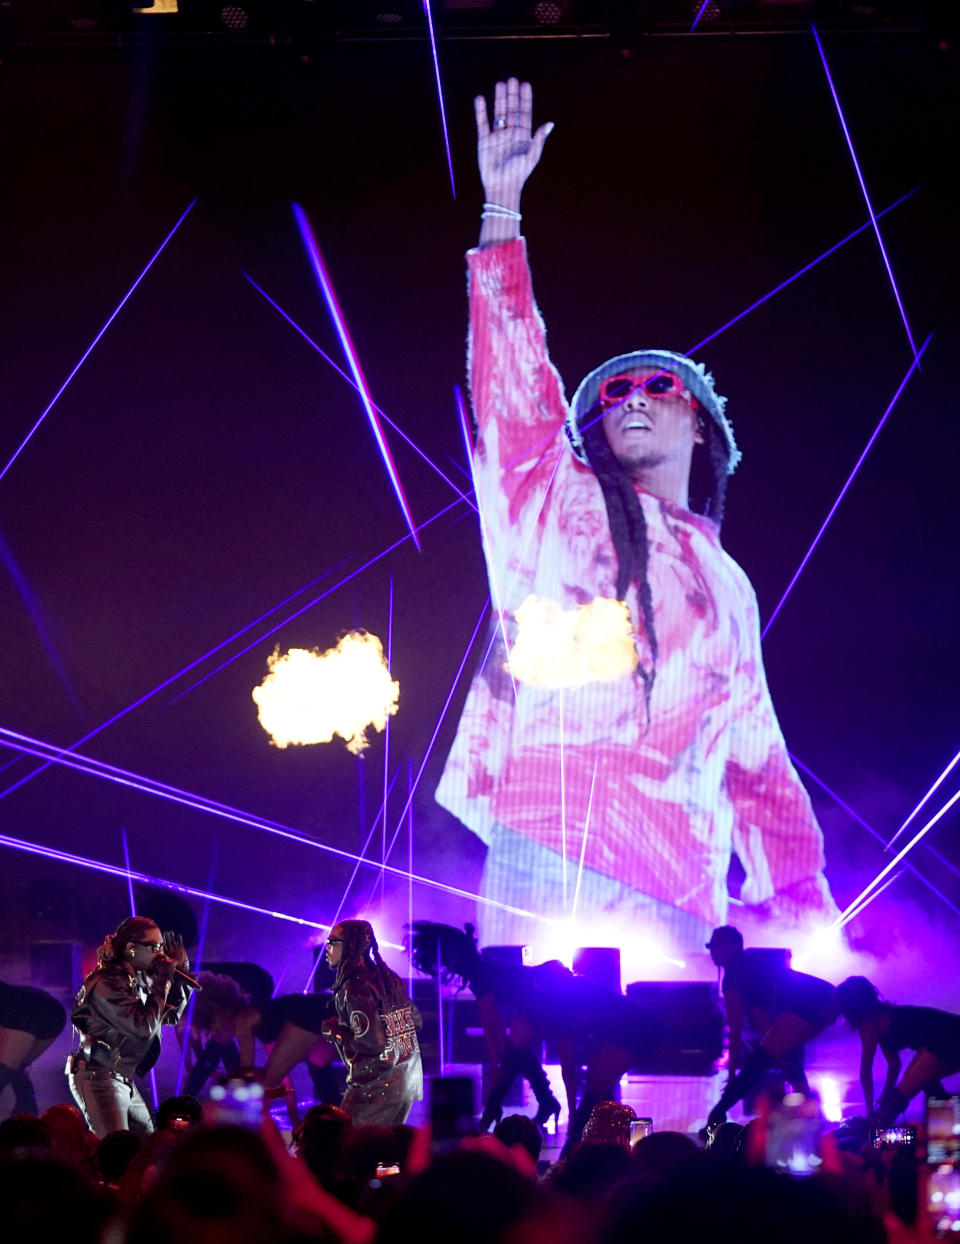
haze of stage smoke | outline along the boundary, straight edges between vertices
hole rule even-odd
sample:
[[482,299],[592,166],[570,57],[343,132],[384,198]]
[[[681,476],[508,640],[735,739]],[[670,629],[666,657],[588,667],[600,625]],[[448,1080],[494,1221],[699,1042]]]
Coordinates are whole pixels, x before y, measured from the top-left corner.
[[592,682],[608,682],[632,673],[638,661],[631,621],[626,603],[601,597],[566,611],[554,600],[530,595],[516,611],[518,631],[510,652],[509,667],[518,682],[546,689],[573,688]]
[[323,651],[294,648],[282,655],[277,648],[268,659],[268,675],[251,694],[258,707],[258,719],[277,747],[328,742],[337,734],[344,739],[351,753],[360,754],[369,744],[365,733],[370,727],[383,732],[388,716],[397,712],[400,683],[391,679],[379,638],[369,633],[357,630],[346,633],[334,648]]

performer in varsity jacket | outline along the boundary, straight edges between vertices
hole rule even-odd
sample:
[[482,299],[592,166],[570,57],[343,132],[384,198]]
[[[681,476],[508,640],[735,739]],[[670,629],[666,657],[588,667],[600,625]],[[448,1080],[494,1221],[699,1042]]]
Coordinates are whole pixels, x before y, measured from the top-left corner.
[[334,999],[337,1016],[324,1024],[324,1036],[337,1044],[348,1069],[347,1087],[342,1102],[355,1124],[389,1126],[405,1122],[413,1102],[422,1098],[422,1066],[416,1029],[422,1026],[420,1014],[409,997],[402,979],[383,962],[372,926],[365,920],[345,920],[333,927],[326,945],[326,961],[338,971],[334,985]]

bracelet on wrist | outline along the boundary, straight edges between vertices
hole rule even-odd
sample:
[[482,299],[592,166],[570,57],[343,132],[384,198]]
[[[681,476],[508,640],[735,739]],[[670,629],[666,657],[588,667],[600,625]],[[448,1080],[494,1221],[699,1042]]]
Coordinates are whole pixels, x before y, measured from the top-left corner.
[[519,222],[522,218],[521,212],[492,202],[483,203],[482,218],[500,218],[507,219]]

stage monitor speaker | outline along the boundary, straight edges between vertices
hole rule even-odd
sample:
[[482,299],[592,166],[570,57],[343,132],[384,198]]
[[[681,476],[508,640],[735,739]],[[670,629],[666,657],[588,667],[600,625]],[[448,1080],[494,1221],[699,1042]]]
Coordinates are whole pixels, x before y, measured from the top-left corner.
[[707,982],[635,982],[627,985],[627,996],[650,1012],[657,1038],[642,1059],[632,1069],[649,1074],[676,1075],[711,1075],[715,1073],[715,1063],[722,1053],[724,1022],[715,986]]
[[30,950],[30,983],[37,988],[75,993],[82,982],[81,949],[80,943],[73,941],[62,941],[46,940],[32,943]]
[[616,993],[622,993],[621,963],[620,950],[616,947],[582,947],[574,952],[572,967],[576,975],[586,977]]

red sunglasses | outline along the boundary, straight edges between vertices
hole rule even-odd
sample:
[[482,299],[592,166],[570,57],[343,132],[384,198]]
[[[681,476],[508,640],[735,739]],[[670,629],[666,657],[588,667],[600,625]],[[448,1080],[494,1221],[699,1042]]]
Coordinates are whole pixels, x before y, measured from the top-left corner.
[[623,402],[638,388],[642,388],[647,395],[653,397],[676,396],[687,397],[693,409],[697,408],[697,402],[689,393],[682,381],[672,373],[664,371],[645,377],[626,375],[617,375],[602,381],[599,387],[599,402],[605,409]]

